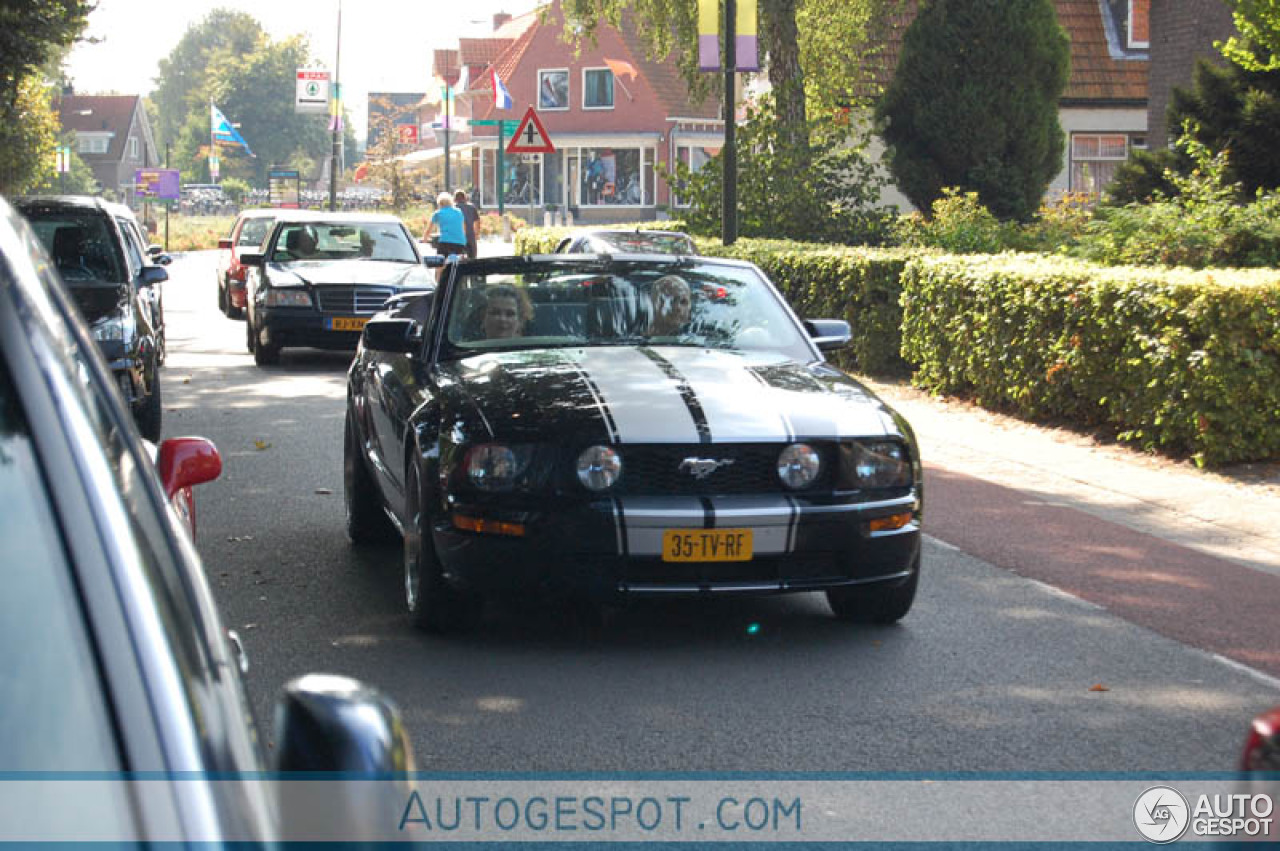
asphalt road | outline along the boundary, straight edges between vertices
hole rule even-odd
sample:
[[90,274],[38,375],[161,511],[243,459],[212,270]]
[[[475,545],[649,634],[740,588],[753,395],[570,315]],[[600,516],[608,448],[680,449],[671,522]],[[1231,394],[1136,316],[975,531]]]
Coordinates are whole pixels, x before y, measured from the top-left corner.
[[[422,770],[443,771],[1198,771],[1233,769],[1249,718],[1280,700],[1276,684],[1214,658],[1223,649],[1201,631],[1171,632],[1163,623],[1199,620],[1210,633],[1219,625],[1186,615],[1187,600],[1168,602],[1160,582],[1134,589],[1132,570],[1145,559],[1138,533],[1110,530],[1104,540],[1091,518],[1038,514],[991,485],[931,471],[923,582],[915,608],[899,626],[854,628],[831,619],[821,596],[647,603],[605,612],[603,624],[536,603],[490,610],[479,631],[462,637],[434,638],[414,631],[403,612],[399,551],[355,551],[343,534],[341,451],[346,355],[285,350],[280,367],[257,368],[244,348],[244,325],[215,311],[213,252],[179,257],[166,290],[170,358],[164,375],[165,435],[199,434],[215,440],[224,458],[223,477],[197,491],[200,550],[227,623],[240,632],[253,664],[248,679],[259,717],[269,727],[271,700],[288,679],[312,670],[350,674],[383,688],[402,709]],[[1096,578],[1080,586],[1083,548]],[[1117,589],[1097,591],[1098,576],[1112,575]],[[1124,596],[1131,608],[1110,605]]]

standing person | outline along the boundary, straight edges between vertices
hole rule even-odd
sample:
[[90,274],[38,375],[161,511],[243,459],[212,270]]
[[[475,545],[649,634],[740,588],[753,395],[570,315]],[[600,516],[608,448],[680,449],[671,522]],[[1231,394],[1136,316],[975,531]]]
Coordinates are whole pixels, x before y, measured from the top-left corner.
[[[434,236],[438,238],[436,245],[437,253],[447,257],[451,255],[465,256],[468,252],[464,214],[454,206],[453,197],[446,191],[439,194],[437,198],[437,210],[432,214],[425,237],[428,242]],[[443,266],[437,272],[437,282],[442,278]]]
[[463,213],[465,226],[467,255],[469,259],[476,259],[478,251],[476,227],[479,219],[479,212],[475,205],[469,202],[467,194],[464,190],[459,190],[454,194],[455,207]]

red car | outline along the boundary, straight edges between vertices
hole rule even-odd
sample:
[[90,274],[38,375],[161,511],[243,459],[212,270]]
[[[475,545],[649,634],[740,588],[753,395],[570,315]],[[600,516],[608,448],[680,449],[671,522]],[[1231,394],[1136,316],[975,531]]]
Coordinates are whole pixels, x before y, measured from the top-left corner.
[[252,251],[262,244],[278,212],[273,209],[250,209],[241,212],[233,225],[229,236],[219,239],[218,247],[221,252],[217,269],[218,307],[228,318],[243,318],[247,304],[246,285],[246,269],[239,261],[239,254],[245,250]]
[[1262,771],[1271,772],[1280,771],[1280,705],[1257,716],[1252,722],[1242,755],[1240,769],[1244,771]]

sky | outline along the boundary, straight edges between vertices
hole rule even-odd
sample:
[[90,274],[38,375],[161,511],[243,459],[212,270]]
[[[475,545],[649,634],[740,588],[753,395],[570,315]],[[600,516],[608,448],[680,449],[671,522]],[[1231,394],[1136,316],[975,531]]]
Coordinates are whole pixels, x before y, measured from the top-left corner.
[[167,56],[191,26],[200,23],[213,9],[222,8],[248,12],[258,20],[274,41],[299,33],[308,36],[313,53],[330,68],[334,65],[339,5],[342,13],[340,76],[345,103],[359,137],[366,135],[367,92],[424,91],[429,80],[432,50],[456,46],[459,37],[483,37],[492,31],[493,14],[504,11],[516,16],[537,7],[539,0],[278,0],[178,0],[160,5],[153,0],[98,0],[85,34],[102,41],[75,45],[68,59],[68,72],[78,93],[148,94],[154,89],[159,60]]

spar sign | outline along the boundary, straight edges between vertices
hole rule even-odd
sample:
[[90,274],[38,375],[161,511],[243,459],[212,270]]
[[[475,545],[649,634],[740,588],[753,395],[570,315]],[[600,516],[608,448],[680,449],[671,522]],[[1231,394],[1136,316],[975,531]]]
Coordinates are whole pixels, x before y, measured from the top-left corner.
[[331,72],[323,69],[297,69],[295,112],[299,114],[328,114],[330,94]]

